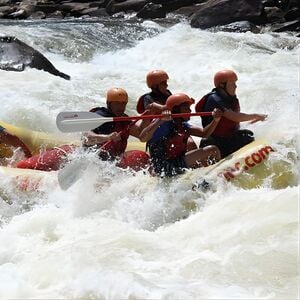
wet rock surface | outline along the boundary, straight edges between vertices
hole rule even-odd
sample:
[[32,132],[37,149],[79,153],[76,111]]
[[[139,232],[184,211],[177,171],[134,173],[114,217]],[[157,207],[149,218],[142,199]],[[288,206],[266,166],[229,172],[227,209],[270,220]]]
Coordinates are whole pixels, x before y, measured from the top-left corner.
[[166,18],[172,18],[177,21],[186,20],[193,28],[207,29],[214,28],[218,30],[229,31],[236,31],[240,32],[251,31],[255,33],[269,31],[279,32],[290,31],[295,32],[300,37],[300,0],[180,0],[99,0],[95,1],[81,0],[25,0],[21,1],[13,0],[0,0],[0,18],[17,20],[28,19],[56,19],[102,17],[117,17],[121,20],[127,15],[132,18],[145,19],[149,19],[155,21],[160,21]]

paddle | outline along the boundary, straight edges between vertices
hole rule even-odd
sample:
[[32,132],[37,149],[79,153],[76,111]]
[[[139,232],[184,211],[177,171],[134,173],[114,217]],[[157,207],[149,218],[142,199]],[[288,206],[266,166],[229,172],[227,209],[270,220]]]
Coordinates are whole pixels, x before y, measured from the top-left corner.
[[[87,158],[86,158],[81,157],[71,161],[71,162],[58,172],[58,182],[60,186],[63,190],[67,190],[68,189],[76,182],[81,178],[84,172],[88,167],[90,163]],[[130,123],[127,127],[128,128],[123,130],[119,133],[123,132],[133,126],[138,120],[137,118],[136,120]],[[102,146],[105,147],[111,143],[110,139]],[[145,112],[141,115],[141,116],[145,115]]]
[[67,164],[67,165],[58,172],[58,180],[59,186],[63,189],[61,190],[66,190],[72,186],[82,175],[87,168],[89,164],[88,158],[81,158],[83,157],[76,159]]
[[[88,131],[96,128],[102,124],[107,122],[124,121],[129,121],[143,119],[155,119],[159,118],[160,119],[165,117],[166,115],[163,114],[159,115],[145,115],[126,117],[102,117],[95,113],[91,112],[75,111],[69,112],[60,112],[57,116],[56,120],[56,124],[59,130],[63,132],[69,132]],[[197,116],[211,116],[213,112],[199,112],[195,113],[191,113],[171,114],[171,118],[177,118]]]

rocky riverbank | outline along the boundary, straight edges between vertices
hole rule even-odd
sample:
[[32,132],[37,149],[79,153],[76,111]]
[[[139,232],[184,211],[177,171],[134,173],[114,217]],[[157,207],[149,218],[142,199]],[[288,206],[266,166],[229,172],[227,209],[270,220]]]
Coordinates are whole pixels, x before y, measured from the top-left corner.
[[43,19],[50,18],[54,19],[77,18],[83,18],[113,16],[121,19],[128,14],[133,18],[159,20],[171,16],[176,20],[186,19],[190,23],[192,27],[203,29],[216,28],[216,30],[261,32],[268,31],[280,32],[285,31],[294,31],[300,37],[300,0],[98,0],[94,1],[86,0],[25,0],[21,1],[15,0],[0,0],[0,18],[5,19]]

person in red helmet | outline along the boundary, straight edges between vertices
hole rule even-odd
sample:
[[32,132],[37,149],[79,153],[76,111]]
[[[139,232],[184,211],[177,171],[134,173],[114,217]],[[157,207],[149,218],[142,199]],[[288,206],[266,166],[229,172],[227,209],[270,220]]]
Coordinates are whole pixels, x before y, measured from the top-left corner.
[[[222,114],[220,110],[215,109],[213,112],[213,119],[211,123],[204,128],[193,126],[188,123],[189,117],[170,119],[170,115],[166,113],[166,118],[153,120],[148,126],[143,129],[139,137],[141,141],[147,142],[150,154],[151,166],[155,174],[169,177],[184,173],[185,169],[202,167],[220,160],[220,150],[215,146],[209,146],[202,149],[196,149],[189,151],[187,147],[187,142],[190,135],[204,137],[208,137],[218,124]],[[187,95],[182,93],[178,93],[169,96],[166,102],[166,109],[174,113],[191,113],[190,107],[195,101]]]
[[[198,112],[207,112],[212,111],[216,108],[220,109],[223,113],[221,120],[212,133],[210,137],[201,140],[200,147],[203,147],[209,145],[216,145],[220,149],[222,158],[234,152],[254,140],[253,132],[247,129],[241,130],[240,127],[240,122],[250,121],[252,123],[259,121],[264,121],[268,115],[262,114],[248,114],[240,112],[240,106],[239,101],[236,95],[236,91],[237,87],[236,83],[238,79],[237,74],[231,70],[220,70],[214,76],[214,84],[215,88],[209,93],[206,95],[196,104],[195,109]],[[201,117],[202,125],[205,126],[211,122],[212,117]]]
[[[98,150],[99,157],[103,160],[119,161],[119,166],[126,168],[126,164],[130,164],[130,161],[137,159],[141,162],[145,162],[148,155],[142,151],[131,151],[131,156],[125,153],[129,136],[130,135],[137,137],[139,137],[140,129],[136,122],[126,121],[114,121],[110,122],[107,122],[94,129],[91,131],[84,133],[83,138],[83,146],[86,148]],[[128,94],[123,88],[112,88],[107,91],[106,99],[107,107],[100,107],[92,108],[90,111],[98,114],[103,117],[117,117],[126,116],[125,111],[128,101]],[[133,169],[137,170],[135,162],[132,162]],[[125,160],[121,161],[123,157]],[[138,166],[140,164],[136,162]]]

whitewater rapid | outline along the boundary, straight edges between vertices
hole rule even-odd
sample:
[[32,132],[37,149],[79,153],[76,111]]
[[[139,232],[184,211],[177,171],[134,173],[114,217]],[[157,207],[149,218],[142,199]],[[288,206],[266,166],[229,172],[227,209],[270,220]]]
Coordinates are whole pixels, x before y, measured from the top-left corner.
[[[186,24],[164,27],[148,21],[140,24],[125,21],[121,26],[114,20],[110,22],[36,23],[0,23],[0,34],[15,36],[42,52],[59,70],[70,75],[72,79],[68,81],[31,68],[21,73],[0,71],[1,120],[18,126],[56,133],[55,118],[58,112],[72,110],[88,110],[94,106],[105,105],[105,91],[112,86],[125,87],[130,97],[127,113],[134,116],[137,98],[148,91],[145,82],[146,73],[153,69],[165,69],[170,76],[169,87],[172,92],[185,92],[197,100],[212,89],[212,75],[220,69],[233,68],[239,75],[237,92],[243,112],[269,114],[266,122],[243,126],[253,130],[257,138],[267,138],[276,151],[269,158],[269,175],[255,187],[246,188],[216,179],[210,192],[192,191],[192,184],[199,179],[201,172],[193,171],[182,179],[167,181],[140,173],[134,176],[91,158],[91,165],[77,182],[65,192],[48,181],[39,193],[22,194],[13,185],[3,181],[0,186],[0,298],[9,299],[193,299],[299,299],[299,219],[300,79],[299,70],[300,50],[299,39],[288,33],[215,33],[193,29]],[[196,118],[190,122],[201,125],[200,119]],[[253,180],[250,175],[243,180]]]

